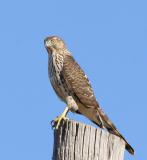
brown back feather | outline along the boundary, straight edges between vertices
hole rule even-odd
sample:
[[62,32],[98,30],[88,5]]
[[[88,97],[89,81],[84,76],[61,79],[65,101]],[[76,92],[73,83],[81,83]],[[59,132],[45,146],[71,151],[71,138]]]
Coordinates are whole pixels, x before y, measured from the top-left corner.
[[76,62],[72,56],[67,55],[64,59],[63,69],[61,73],[61,75],[64,79],[65,80],[67,85],[70,90],[82,104],[84,104],[85,107],[92,107],[97,108],[97,102],[95,97],[90,83],[84,72],[81,68]]

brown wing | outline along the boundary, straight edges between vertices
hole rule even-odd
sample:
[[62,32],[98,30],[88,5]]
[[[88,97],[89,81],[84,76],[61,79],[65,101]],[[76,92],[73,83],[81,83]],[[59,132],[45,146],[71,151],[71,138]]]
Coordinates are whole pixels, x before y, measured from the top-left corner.
[[85,107],[92,107],[97,108],[98,106],[98,104],[95,97],[91,86],[89,81],[84,72],[81,68],[76,62],[72,56],[67,55],[64,60],[63,69],[61,73],[61,77],[65,80],[67,87],[68,85],[68,89],[80,102],[80,103],[84,104]]

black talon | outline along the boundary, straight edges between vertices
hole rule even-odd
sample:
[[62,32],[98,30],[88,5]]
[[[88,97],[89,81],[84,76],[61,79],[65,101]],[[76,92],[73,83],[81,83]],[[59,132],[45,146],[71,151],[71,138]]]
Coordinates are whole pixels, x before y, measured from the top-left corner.
[[53,121],[52,119],[51,124],[52,129],[55,129],[56,124],[54,120]]

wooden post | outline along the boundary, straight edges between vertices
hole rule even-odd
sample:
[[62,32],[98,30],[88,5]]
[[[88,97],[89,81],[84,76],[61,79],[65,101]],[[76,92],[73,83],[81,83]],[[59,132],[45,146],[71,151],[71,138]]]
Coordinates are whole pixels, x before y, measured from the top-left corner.
[[125,146],[125,142],[118,137],[107,132],[102,129],[93,127],[82,123],[76,122],[72,120],[65,120],[67,121],[63,121],[58,130],[54,130],[54,143],[53,156],[53,160],[123,160],[124,156]]

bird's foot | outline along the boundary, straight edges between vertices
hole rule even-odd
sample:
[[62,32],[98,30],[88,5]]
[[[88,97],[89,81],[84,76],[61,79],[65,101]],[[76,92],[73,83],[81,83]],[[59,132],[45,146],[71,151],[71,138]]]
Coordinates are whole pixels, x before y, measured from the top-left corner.
[[67,120],[68,118],[63,115],[60,116],[51,121],[52,128],[57,130],[58,129],[60,125],[63,120]]
[[67,120],[68,118],[66,116],[68,112],[68,111],[69,110],[67,106],[64,111],[59,117],[55,118],[55,120],[52,120],[51,123],[53,129],[58,129],[60,124],[62,120]]

